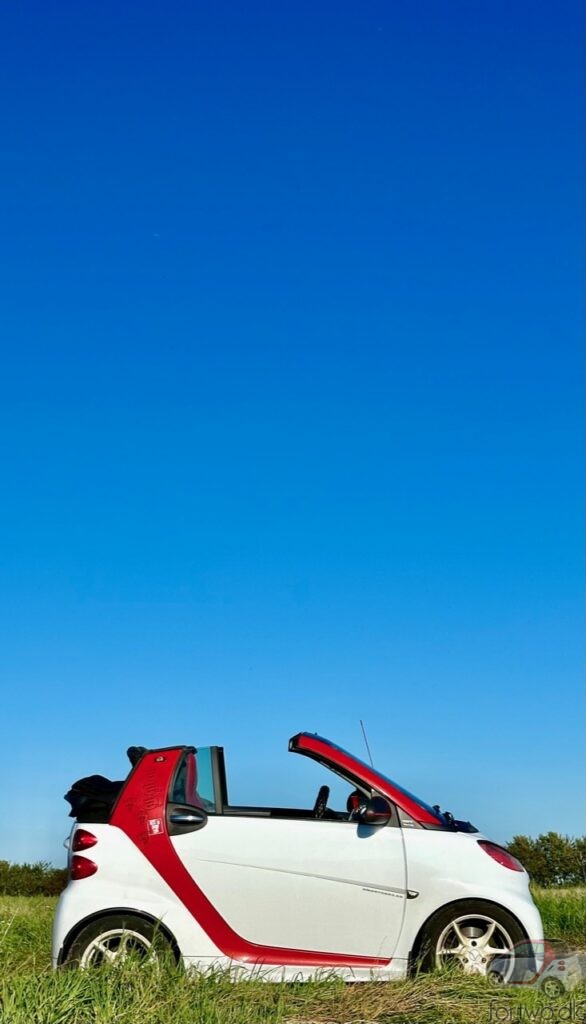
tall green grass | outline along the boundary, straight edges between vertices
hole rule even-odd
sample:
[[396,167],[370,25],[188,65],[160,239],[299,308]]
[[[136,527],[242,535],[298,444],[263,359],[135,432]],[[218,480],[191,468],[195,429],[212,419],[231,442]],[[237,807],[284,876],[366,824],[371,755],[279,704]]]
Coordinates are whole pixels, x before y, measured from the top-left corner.
[[[91,971],[50,970],[50,931],[55,901],[44,897],[0,898],[0,1024],[269,1024],[366,1024],[484,1024],[498,1019],[521,1020],[521,1013],[533,1015],[533,1020],[586,1020],[586,991],[556,1001],[558,1016],[551,1016],[551,1005],[539,992],[511,988],[495,990],[482,979],[465,978],[456,973],[435,974],[390,984],[377,982],[349,985],[335,979],[301,984],[267,984],[260,981],[230,982],[226,976],[194,977],[167,967],[139,967],[133,963]],[[535,893],[546,922],[546,931],[586,948],[586,890],[539,891]]]
[[570,944],[574,944],[581,948],[586,950],[586,888],[546,888],[532,887],[534,898],[541,912],[546,937],[565,939]]

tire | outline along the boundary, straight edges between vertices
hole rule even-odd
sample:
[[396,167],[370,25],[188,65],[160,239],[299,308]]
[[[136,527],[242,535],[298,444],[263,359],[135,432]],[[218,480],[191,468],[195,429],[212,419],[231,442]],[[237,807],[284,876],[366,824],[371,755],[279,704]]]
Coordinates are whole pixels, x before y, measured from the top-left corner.
[[558,998],[564,991],[564,985],[559,979],[551,977],[544,979],[540,986],[540,988],[544,995],[550,998]]
[[499,971],[489,970],[487,974],[488,980],[491,984],[495,986],[502,986],[504,983],[504,977]]
[[70,967],[88,968],[120,963],[130,956],[141,962],[148,963],[157,963],[164,962],[176,964],[178,960],[177,951],[159,924],[133,914],[129,913],[106,915],[94,920],[84,927],[75,937],[68,950],[63,964]]
[[[431,917],[422,930],[414,950],[413,962],[416,970],[428,972],[451,964],[466,973],[487,976],[491,974],[490,965],[497,955],[493,950],[502,950],[506,955],[506,950],[525,940],[526,936],[516,919],[501,906],[486,901],[474,900],[462,900],[446,906]],[[515,961],[512,957],[507,975],[502,976],[501,983],[514,981],[516,969]],[[493,926],[493,937],[488,940],[486,955],[481,945]],[[465,939],[464,944],[459,940],[459,934]]]

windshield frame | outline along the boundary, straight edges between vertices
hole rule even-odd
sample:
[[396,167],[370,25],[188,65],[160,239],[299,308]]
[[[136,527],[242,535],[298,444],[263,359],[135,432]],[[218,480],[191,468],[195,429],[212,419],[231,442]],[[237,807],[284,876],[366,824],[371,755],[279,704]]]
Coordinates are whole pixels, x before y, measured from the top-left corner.
[[446,817],[415,795],[348,751],[318,734],[300,733],[292,737],[289,743],[289,751],[313,758],[334,771],[341,770],[354,776],[369,787],[376,790],[393,801],[403,812],[407,814],[420,826],[430,828],[451,828]]

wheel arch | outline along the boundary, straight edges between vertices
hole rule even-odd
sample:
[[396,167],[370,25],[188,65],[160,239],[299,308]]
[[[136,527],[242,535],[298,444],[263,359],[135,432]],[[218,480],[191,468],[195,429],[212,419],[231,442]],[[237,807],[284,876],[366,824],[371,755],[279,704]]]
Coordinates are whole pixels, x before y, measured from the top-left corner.
[[468,907],[475,905],[491,906],[504,912],[514,919],[523,934],[525,940],[529,940],[526,928],[516,914],[507,907],[493,900],[476,897],[463,897],[449,901],[434,909],[420,926],[412,945],[409,955],[409,974],[412,974],[416,967],[419,955],[421,951],[425,934],[434,918],[451,907],[464,906]]
[[145,921],[159,929],[161,933],[169,943],[177,964],[181,959],[181,952],[175,936],[161,920],[143,911],[128,907],[111,907],[94,912],[79,920],[70,930],[64,940],[58,955],[57,966],[62,966],[74,942],[84,928],[96,921],[115,915],[127,914]]

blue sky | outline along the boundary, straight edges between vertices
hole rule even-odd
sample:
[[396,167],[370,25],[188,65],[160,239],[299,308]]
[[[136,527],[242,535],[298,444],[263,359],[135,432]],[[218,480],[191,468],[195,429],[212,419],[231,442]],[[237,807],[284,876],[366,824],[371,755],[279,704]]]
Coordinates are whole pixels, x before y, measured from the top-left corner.
[[582,461],[582,14],[578,2],[394,5],[383,2],[221,3],[23,3],[6,11],[2,36],[1,286],[1,451],[0,668],[5,784],[0,795],[0,858],[62,860],[61,841],[69,826],[62,795],[75,777],[96,772],[121,777],[127,744],[224,743],[234,800],[309,805],[321,780],[314,767],[286,754],[287,737],[301,729],[318,731],[363,754],[359,718],[364,718],[377,763],[402,784],[472,820],[497,839],[551,829],[583,832]]

